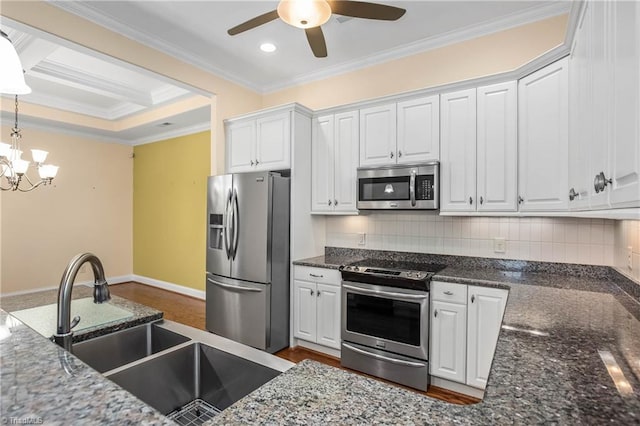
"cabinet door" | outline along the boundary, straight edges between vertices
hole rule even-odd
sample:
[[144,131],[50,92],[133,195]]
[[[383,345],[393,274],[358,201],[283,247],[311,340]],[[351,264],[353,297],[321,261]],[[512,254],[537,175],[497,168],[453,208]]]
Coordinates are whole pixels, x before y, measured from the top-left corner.
[[321,284],[317,284],[317,343],[323,345],[337,349],[340,349],[341,335],[341,331],[340,290],[339,286]]
[[519,191],[522,198],[521,211],[541,211],[566,210],[568,205],[568,82],[567,59],[565,58],[542,69],[520,80],[518,89],[519,139]]
[[569,210],[580,210],[589,208],[590,160],[590,153],[593,143],[592,92],[590,63],[592,46],[592,13],[594,4],[586,2],[584,6],[585,10],[576,32],[569,62],[569,177],[567,192],[573,194],[569,199]]
[[468,290],[468,301],[467,305],[468,313],[467,344],[467,366],[466,381],[468,385],[484,389],[487,382],[500,329],[508,292],[500,289],[470,286]]
[[640,206],[640,53],[640,4],[636,1],[618,1],[612,2],[613,14],[613,33],[614,47],[612,52],[614,89],[613,94],[613,119],[612,128],[613,132],[610,147],[611,177],[612,181],[609,199],[612,207],[633,207]]
[[466,378],[465,368],[466,360],[466,306],[464,305],[437,301],[433,301],[431,305],[431,339],[430,374],[435,376],[454,381],[464,383]]
[[315,343],[317,338],[316,329],[316,283],[294,280],[294,336],[298,338],[310,341]]
[[312,163],[311,192],[312,212],[320,212],[333,211],[333,203],[334,195],[333,191],[334,183],[334,119],[333,115],[315,118],[312,123],[312,155],[311,159]]
[[439,95],[435,95],[425,98],[397,103],[397,163],[413,164],[431,160],[440,160],[440,152]]
[[396,163],[396,104],[391,104],[360,110],[360,166],[387,165]]
[[476,89],[470,89],[441,95],[441,211],[475,211],[476,195]]
[[257,119],[256,124],[257,135],[256,154],[257,170],[271,170],[286,169],[290,168],[290,140],[291,136],[290,111],[272,116]]
[[342,212],[357,212],[356,205],[357,171],[359,156],[359,126],[358,122],[359,115],[357,111],[335,115],[334,162],[334,178],[333,182],[334,202],[334,210]]
[[229,173],[238,172],[254,171],[255,159],[255,153],[256,129],[254,119],[249,121],[239,122],[229,124],[227,128],[227,142],[226,147],[228,151],[227,156],[227,169]]
[[517,88],[516,81],[477,88],[477,183],[478,211],[517,211]]

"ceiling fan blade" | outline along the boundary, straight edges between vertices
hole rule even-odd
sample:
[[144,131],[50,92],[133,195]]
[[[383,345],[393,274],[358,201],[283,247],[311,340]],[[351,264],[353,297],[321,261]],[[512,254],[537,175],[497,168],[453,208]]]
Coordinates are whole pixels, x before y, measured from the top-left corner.
[[304,29],[310,46],[313,52],[315,57],[322,58],[327,56],[327,50],[324,36],[322,30],[320,26],[316,27]]
[[334,0],[328,2],[333,13],[345,16],[370,19],[394,21],[400,18],[405,14],[406,10],[401,8],[375,3],[356,1]]
[[251,19],[228,30],[228,34],[232,36],[246,31],[269,22],[278,18],[277,10],[273,10],[273,11],[260,15]]

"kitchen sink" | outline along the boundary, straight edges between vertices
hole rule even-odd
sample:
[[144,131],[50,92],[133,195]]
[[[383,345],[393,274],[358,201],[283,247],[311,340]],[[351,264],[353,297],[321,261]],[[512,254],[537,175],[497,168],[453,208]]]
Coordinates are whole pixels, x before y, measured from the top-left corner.
[[203,406],[219,410],[223,410],[262,385],[279,375],[279,371],[214,348],[199,342],[194,343],[157,355],[129,367],[125,367],[105,376],[162,413],[175,420],[186,407],[192,407],[197,416],[201,415]]
[[72,351],[74,355],[99,372],[104,373],[148,356],[189,341],[188,337],[165,329],[154,323],[149,323],[81,342],[72,345]]

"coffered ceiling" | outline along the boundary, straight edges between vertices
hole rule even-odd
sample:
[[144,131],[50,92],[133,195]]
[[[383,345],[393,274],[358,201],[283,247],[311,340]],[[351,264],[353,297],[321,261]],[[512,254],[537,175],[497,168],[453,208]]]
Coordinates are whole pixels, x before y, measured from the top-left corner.
[[[507,0],[495,1],[381,1],[408,10],[403,17],[393,22],[368,20],[333,15],[323,27],[329,57],[316,59],[310,50],[303,30],[291,26],[278,19],[235,36],[226,34],[229,28],[277,7],[278,1],[50,1],[50,4],[189,63],[259,92],[266,93],[479,36],[568,12],[572,1]],[[107,126],[88,127],[60,122],[54,119],[25,115],[21,120],[41,127],[62,128],[68,131],[123,143],[137,144],[209,128],[210,109],[206,102],[197,102],[177,115],[162,117],[129,127],[116,124],[128,118],[177,102],[209,95],[192,88],[77,46],[3,18],[0,23],[15,45],[26,71],[26,79],[34,93],[20,97],[25,102],[84,115],[114,124],[112,129]],[[258,47],[265,42],[272,42],[278,49],[271,53],[262,52]],[[12,119],[11,109],[3,107],[2,118],[6,124]],[[2,97],[3,104],[11,99]]]

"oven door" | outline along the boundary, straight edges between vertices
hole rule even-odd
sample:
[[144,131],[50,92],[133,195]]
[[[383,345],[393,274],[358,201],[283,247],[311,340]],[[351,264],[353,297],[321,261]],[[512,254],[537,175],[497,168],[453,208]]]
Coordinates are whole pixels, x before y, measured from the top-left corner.
[[428,360],[429,308],[429,293],[419,291],[343,281],[342,286],[342,295],[341,336],[343,341],[361,344],[366,346],[423,360]]

